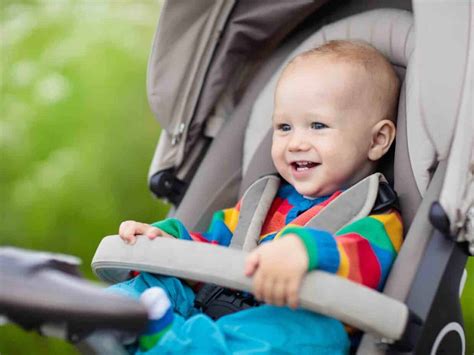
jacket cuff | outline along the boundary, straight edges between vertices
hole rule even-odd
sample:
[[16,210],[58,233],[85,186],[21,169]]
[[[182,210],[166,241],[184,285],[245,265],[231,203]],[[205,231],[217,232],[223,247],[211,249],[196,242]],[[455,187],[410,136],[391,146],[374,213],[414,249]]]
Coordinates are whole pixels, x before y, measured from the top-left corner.
[[158,228],[172,236],[178,239],[182,239],[185,234],[187,234],[186,228],[184,226],[179,220],[172,218],[167,219],[163,220],[150,224],[154,227]]
[[289,234],[293,234],[297,236],[301,241],[305,247],[307,253],[308,259],[308,271],[316,269],[318,266],[318,250],[316,241],[314,237],[307,229],[300,227],[295,227],[291,226],[286,228],[281,232],[280,236],[282,237]]

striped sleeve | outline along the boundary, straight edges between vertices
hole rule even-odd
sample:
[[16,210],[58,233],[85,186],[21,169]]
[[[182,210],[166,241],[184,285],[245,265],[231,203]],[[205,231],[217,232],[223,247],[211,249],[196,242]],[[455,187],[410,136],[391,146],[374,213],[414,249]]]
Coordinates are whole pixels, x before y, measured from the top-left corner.
[[229,245],[237,224],[240,212],[240,201],[235,207],[218,211],[214,213],[212,220],[207,232],[202,233],[198,232],[188,231],[182,222],[177,219],[171,218],[153,223],[152,226],[156,227],[173,236],[176,238],[186,240],[203,242],[227,246]]
[[305,227],[289,226],[282,230],[281,235],[296,234],[304,244],[308,253],[309,261],[308,270],[319,269],[336,274],[375,289],[382,289],[390,269],[397,255],[402,243],[403,233],[401,218],[397,210],[392,210],[385,214],[374,214],[356,221],[344,227],[333,235],[328,232]]

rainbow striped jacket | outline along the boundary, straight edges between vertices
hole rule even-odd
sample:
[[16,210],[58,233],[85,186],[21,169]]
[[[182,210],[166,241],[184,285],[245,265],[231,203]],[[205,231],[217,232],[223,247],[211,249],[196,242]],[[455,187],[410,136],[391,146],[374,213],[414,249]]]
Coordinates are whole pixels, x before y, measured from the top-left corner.
[[[337,191],[331,195],[314,199],[309,199],[302,196],[290,184],[282,184],[279,189],[267,215],[260,234],[259,243],[263,243],[283,237],[289,234],[295,234],[301,239],[307,250],[309,259],[309,270],[318,269],[337,274],[353,281],[378,290],[382,289],[390,269],[401,246],[403,238],[403,229],[400,215],[397,210],[392,209],[382,214],[373,214],[358,220],[342,228],[334,234],[325,231],[303,226],[343,191]],[[178,219],[167,219],[152,224],[179,239],[190,240],[211,243],[225,246],[229,245],[237,225],[240,212],[240,200],[235,207],[215,212],[207,232],[202,233],[189,231]]]

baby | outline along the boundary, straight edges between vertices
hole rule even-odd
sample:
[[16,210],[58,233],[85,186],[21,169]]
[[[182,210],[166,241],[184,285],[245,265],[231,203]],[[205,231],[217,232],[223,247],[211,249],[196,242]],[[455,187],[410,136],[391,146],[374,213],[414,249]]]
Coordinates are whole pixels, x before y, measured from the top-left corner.
[[[245,266],[245,275],[253,277],[254,297],[266,304],[228,315],[214,321],[194,308],[194,292],[188,285],[176,279],[143,273],[129,281],[113,286],[114,290],[136,297],[142,297],[143,302],[153,308],[149,330],[140,337],[137,351],[217,353],[240,351],[266,353],[282,352],[346,354],[349,348],[349,337],[342,323],[333,319],[297,308],[300,284],[306,272],[316,269],[332,272],[375,289],[381,289],[402,242],[402,228],[400,216],[394,208],[365,217],[346,226],[334,234],[303,226],[299,218],[310,211],[321,210],[344,190],[377,170],[377,163],[389,149],[395,137],[395,121],[399,89],[399,81],[391,65],[377,50],[362,42],[332,41],[322,46],[299,55],[285,67],[276,88],[273,121],[272,160],[283,181],[263,225],[258,247],[248,255]],[[239,203],[235,208],[217,212],[208,231],[204,233],[189,232],[180,221],[170,219],[150,225],[133,221],[122,222],[119,233],[124,242],[132,244],[140,234],[152,239],[159,237],[171,237],[229,245],[240,210]]]

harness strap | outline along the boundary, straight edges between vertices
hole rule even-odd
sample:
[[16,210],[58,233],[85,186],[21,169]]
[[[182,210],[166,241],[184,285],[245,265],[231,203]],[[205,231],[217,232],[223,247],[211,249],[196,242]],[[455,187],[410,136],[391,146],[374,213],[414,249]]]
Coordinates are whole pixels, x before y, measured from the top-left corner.
[[345,191],[330,203],[311,219],[307,222],[305,226],[319,229],[327,231],[333,234],[345,226],[361,218],[368,216],[372,211],[378,196],[379,186],[380,182],[386,180],[381,173],[375,173],[365,178]]
[[[369,215],[372,211],[378,213],[393,205],[396,201],[396,194],[390,187],[381,173],[375,173],[360,181],[342,193],[305,224],[305,226],[325,230],[333,234],[349,223]],[[239,219],[230,247],[235,248],[240,248],[245,251],[250,251],[256,247],[261,230],[263,224],[280,185],[280,178],[274,175],[269,175],[261,178],[251,185],[242,198]]]
[[215,320],[220,318],[228,314],[258,306],[262,303],[257,301],[256,301],[252,294],[242,291],[238,291],[212,284],[204,284],[201,289],[197,292],[196,297],[194,302],[194,306],[210,317]]
[[242,198],[238,223],[229,247],[246,251],[250,251],[256,247],[263,224],[280,185],[280,178],[274,175],[270,175],[259,179],[251,185]]

